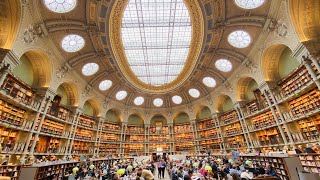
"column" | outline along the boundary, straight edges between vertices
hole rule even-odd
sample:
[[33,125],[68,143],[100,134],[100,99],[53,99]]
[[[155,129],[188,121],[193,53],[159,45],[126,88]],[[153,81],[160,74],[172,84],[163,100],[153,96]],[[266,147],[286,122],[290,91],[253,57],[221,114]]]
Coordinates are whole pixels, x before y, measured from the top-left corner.
[[[20,159],[20,161],[23,165],[25,162],[25,158],[28,152],[28,148],[30,144],[33,134],[35,127],[36,127],[36,123],[41,113],[41,110],[47,106],[48,102],[47,97],[42,97],[42,98],[39,108],[37,110],[36,114],[34,118],[32,128],[31,126],[30,132],[27,138],[22,155]],[[40,130],[40,127],[39,128]]]
[[96,136],[95,145],[94,145],[96,149],[95,148],[94,155],[94,156],[98,156],[99,154],[100,145],[101,141],[102,127],[103,122],[104,124],[105,119],[101,117],[98,118],[98,123]]
[[[71,152],[73,148],[74,139],[75,137],[78,124],[80,118],[79,118],[82,113],[82,109],[81,108],[77,108],[75,111],[73,121],[72,136],[71,134],[70,144],[68,150],[68,155],[71,155],[72,152]],[[67,144],[68,146],[68,143]]]
[[10,68],[10,64],[7,64],[3,66],[0,70],[1,74],[0,79],[0,88],[2,86],[7,76],[10,72],[11,71]]
[[195,126],[196,122],[195,120],[191,120],[190,123],[190,124],[192,128],[193,138],[194,144],[194,148],[195,154],[199,154],[197,145],[197,141],[198,137],[197,139],[196,124]]
[[245,118],[244,119],[243,113],[241,109],[241,107],[239,103],[238,103],[234,105],[234,107],[237,113],[239,119],[243,134],[244,134],[245,140],[247,144],[247,148],[252,148],[253,146],[253,142],[248,130],[248,129]]
[[221,139],[220,149],[223,150],[223,153],[226,153],[225,144],[222,131],[221,128],[219,114],[216,113],[212,115],[212,118],[215,122],[217,128],[216,128],[218,133],[221,133],[219,134],[221,135],[217,134],[219,135],[217,136],[221,138],[217,138],[220,139]]
[[169,132],[169,136],[170,140],[169,138],[170,147],[170,151],[172,154],[175,150],[174,139],[174,132],[173,123],[168,123]]
[[320,83],[317,79],[317,77],[311,66],[311,61],[312,63],[311,59],[304,56],[302,58],[302,62],[304,66],[305,66],[308,71],[309,74],[311,75],[312,79],[315,83],[319,90],[320,88]]
[[145,151],[145,155],[149,155],[150,151],[149,153],[149,136],[150,128],[150,124],[145,124],[144,129],[145,130],[144,133],[145,133],[144,137]]
[[121,145],[122,145],[120,151],[121,151],[120,155],[121,153],[123,155],[125,151],[125,146],[126,134],[127,124],[123,122],[122,125],[122,131],[121,129],[122,133],[121,134],[122,138]]

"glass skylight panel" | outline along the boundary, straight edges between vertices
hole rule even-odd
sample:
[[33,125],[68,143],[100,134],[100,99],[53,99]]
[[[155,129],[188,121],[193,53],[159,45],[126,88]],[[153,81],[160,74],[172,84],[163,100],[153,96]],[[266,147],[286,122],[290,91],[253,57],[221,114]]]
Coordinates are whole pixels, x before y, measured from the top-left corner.
[[240,7],[246,9],[252,9],[256,8],[260,6],[264,3],[265,0],[235,0],[235,3]]
[[230,61],[225,59],[220,59],[216,61],[215,64],[216,68],[221,71],[224,72],[228,72],[232,70],[232,65]]
[[188,91],[188,92],[190,96],[194,98],[198,98],[200,95],[200,94],[199,90],[193,88]]
[[126,98],[127,94],[127,91],[122,90],[118,92],[117,91],[116,98],[116,99],[120,101]]
[[90,76],[96,73],[99,69],[99,65],[95,63],[88,63],[84,65],[82,69],[82,74],[86,76]]
[[101,81],[99,85],[99,89],[102,91],[105,91],[109,89],[112,85],[112,81],[108,80],[103,80],[105,81]]
[[[168,83],[175,79],[180,73],[188,56],[191,39],[191,23],[189,13],[183,1],[184,0],[161,0],[157,1],[143,0],[129,0],[122,19],[122,39],[127,59],[131,68],[138,78],[145,83],[157,86],[160,86]],[[171,70],[174,66],[171,65],[180,65],[177,69]]]
[[173,103],[177,104],[181,104],[182,102],[182,98],[180,96],[176,95],[172,97],[172,99]]
[[141,97],[136,97],[134,100],[135,105],[139,106],[143,104],[144,102],[144,98],[140,96]]
[[228,38],[228,42],[233,46],[237,48],[244,48],[248,47],[251,42],[251,38],[249,34],[245,31],[241,30],[236,30],[238,31],[233,31],[233,32],[229,34]]
[[71,34],[66,36],[62,39],[61,46],[66,52],[76,52],[80,50],[84,47],[85,43],[85,40],[80,36],[75,34]]
[[208,87],[215,87],[216,86],[216,82],[215,79],[214,79],[210,77],[207,77],[203,78],[202,82]]
[[52,11],[58,13],[64,13],[69,12],[74,9],[77,3],[77,0],[44,0],[44,3],[47,8]]
[[156,98],[156,100],[155,98],[153,102],[154,106],[159,107],[161,107],[163,104],[163,100],[159,98]]

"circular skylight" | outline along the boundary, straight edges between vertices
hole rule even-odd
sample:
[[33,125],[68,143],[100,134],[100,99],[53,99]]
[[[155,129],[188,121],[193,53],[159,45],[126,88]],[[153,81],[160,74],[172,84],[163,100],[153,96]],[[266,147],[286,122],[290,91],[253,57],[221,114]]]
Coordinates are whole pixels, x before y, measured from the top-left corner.
[[176,95],[172,97],[172,101],[176,104],[181,104],[182,102],[182,98],[180,96]]
[[202,81],[203,83],[204,84],[208,87],[215,87],[216,86],[216,82],[215,79],[214,79],[210,77],[205,77],[205,79],[204,77]]
[[127,94],[127,92],[123,90],[122,90],[118,92],[117,91],[116,98],[118,100],[122,100],[126,98]]
[[232,65],[230,61],[225,59],[220,59],[216,61],[215,64],[216,68],[221,71],[224,72],[228,72],[232,70]]
[[237,48],[244,48],[248,47],[251,42],[251,38],[249,34],[245,31],[241,30],[236,30],[238,31],[233,31],[233,32],[229,34],[228,38],[228,42],[233,46]]
[[197,98],[201,95],[200,94],[199,90],[192,88],[194,89],[191,89],[188,91],[190,96],[194,97],[192,98]]
[[108,80],[103,80],[105,81],[101,81],[99,85],[99,89],[102,91],[105,91],[109,89],[112,85],[112,81]]
[[99,65],[95,63],[88,63],[84,65],[82,69],[82,74],[86,76],[90,76],[96,73],[99,69]]
[[134,104],[138,106],[142,105],[144,102],[144,98],[140,96],[141,97],[136,97],[134,100]]
[[163,105],[163,100],[159,98],[156,98],[156,100],[155,98],[153,102],[154,106],[159,107]]
[[64,13],[69,12],[74,9],[77,3],[77,0],[44,0],[44,3],[47,8],[52,11],[58,13]]
[[237,5],[242,8],[247,9],[252,9],[256,8],[260,6],[264,3],[265,0],[235,0],[236,5]]
[[84,47],[85,43],[84,39],[80,36],[75,34],[72,34],[65,36],[62,41],[61,45],[64,51],[65,50],[67,52],[76,52],[80,50]]

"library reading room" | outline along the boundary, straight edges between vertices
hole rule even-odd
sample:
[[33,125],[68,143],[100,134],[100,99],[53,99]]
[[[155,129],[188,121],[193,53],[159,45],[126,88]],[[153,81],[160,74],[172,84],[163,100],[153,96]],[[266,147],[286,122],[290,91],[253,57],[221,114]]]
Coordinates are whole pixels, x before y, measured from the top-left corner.
[[320,180],[320,0],[0,0],[0,180],[246,180],[250,179],[265,180]]

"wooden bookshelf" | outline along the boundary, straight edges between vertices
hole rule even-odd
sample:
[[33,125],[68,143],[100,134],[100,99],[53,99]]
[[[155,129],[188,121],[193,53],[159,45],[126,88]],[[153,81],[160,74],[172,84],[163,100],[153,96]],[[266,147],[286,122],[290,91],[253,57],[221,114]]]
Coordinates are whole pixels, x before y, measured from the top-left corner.
[[72,150],[72,154],[76,154],[81,155],[79,154],[84,154],[88,155],[89,154],[93,155],[94,148],[94,144],[92,143],[85,142],[79,141],[74,141]]
[[48,114],[58,118],[65,121],[69,122],[73,122],[73,119],[74,115],[69,108],[66,107],[61,105],[57,105],[53,103],[52,102],[49,106],[48,112],[47,112]]
[[109,132],[120,132],[120,125],[118,124],[108,123],[104,123],[102,126],[102,131]]
[[258,143],[253,142],[255,146],[267,146],[277,144],[282,144],[283,142],[282,138],[281,137],[280,133],[277,127],[272,127],[274,128],[271,128],[259,131],[256,132],[256,136],[258,141],[257,141]]
[[157,148],[159,147],[163,148],[163,152],[169,152],[170,150],[170,145],[168,144],[150,144],[149,149],[151,154],[152,153],[156,153],[157,152]]
[[103,143],[101,143],[99,147],[99,155],[107,155],[119,153],[120,148],[119,144]]
[[8,74],[2,86],[2,88],[6,91],[7,95],[11,96],[12,98],[17,100],[27,105],[31,105],[33,99],[35,95],[35,90],[33,89],[28,85],[24,83],[20,80],[15,77],[11,74]]
[[150,134],[169,134],[169,127],[167,126],[162,126],[159,132],[158,130],[157,132],[156,127],[152,126],[151,125],[149,132],[150,130]]
[[150,135],[149,138],[149,142],[168,142],[170,140],[169,135],[160,135],[162,136],[156,135]]
[[290,96],[290,95],[295,93],[296,91],[300,89],[313,79],[311,79],[311,77],[308,72],[304,65],[301,64],[301,65],[292,72],[289,74],[279,82],[278,81],[278,85],[282,90],[283,94],[286,96]]
[[303,167],[305,171],[309,172],[316,173],[320,174],[320,154],[316,154],[317,153],[313,154],[299,154],[299,158]]
[[314,89],[303,95],[295,99],[288,102],[289,106],[290,106],[290,110],[295,118],[303,115],[320,108],[320,91],[316,89]]
[[237,110],[231,110],[227,112],[223,112],[225,113],[221,114],[220,118],[221,120],[221,125],[223,125],[238,121],[239,121],[238,115],[236,111]]
[[80,114],[79,121],[78,125],[88,128],[93,129],[97,129],[97,120],[92,117],[82,114],[81,116]]
[[185,142],[181,143],[175,143],[175,151],[194,151],[194,143],[192,142]]
[[210,130],[202,131],[198,132],[200,140],[201,139],[207,139],[212,138],[210,139],[218,138],[218,131],[216,129],[212,129]]
[[9,152],[14,150],[16,142],[17,142],[18,138],[19,131],[8,128],[2,127],[0,127],[0,141],[2,148],[1,152],[2,151]]
[[18,180],[20,175],[20,173],[22,166],[20,165],[0,165],[0,176],[6,176],[11,178],[11,180]]
[[246,147],[246,143],[245,143],[243,135],[239,135],[237,136],[236,136],[225,138],[225,148],[229,149],[234,148],[244,148]]
[[267,127],[272,126],[276,124],[276,122],[273,115],[271,111],[268,111],[264,113],[253,117],[251,118],[251,122],[249,128],[251,130],[255,130]]
[[135,143],[136,142],[140,142],[140,143],[144,142],[144,135],[126,135],[126,142],[130,142],[131,144],[131,142]]
[[64,148],[62,146],[62,140],[60,138],[56,138],[48,136],[44,136],[40,135],[38,141],[37,140],[34,152],[37,153],[64,153]]
[[299,120],[298,122],[298,126],[300,130],[303,140],[314,140],[320,138],[320,116],[316,116],[316,117],[305,119]]
[[215,121],[212,119],[209,119],[205,120],[199,120],[197,123],[197,129],[198,131],[206,129],[214,128],[216,125]]
[[174,133],[176,134],[183,133],[181,134],[186,133],[192,132],[192,125],[191,127],[190,123],[185,123],[187,124],[178,125],[174,125]]
[[25,127],[31,127],[31,124],[27,125],[25,121],[27,113],[26,110],[19,108],[15,106],[0,99],[0,121],[1,121],[8,124],[13,125],[20,127],[24,126]]
[[220,149],[220,144],[222,144],[222,140],[220,139],[216,139],[214,140],[205,140],[200,142],[200,150],[204,151],[210,149]]
[[[69,132],[67,131],[65,131],[65,125],[62,123],[47,119],[45,119],[40,130],[40,132],[46,133],[59,136],[68,136],[69,134]],[[40,122],[41,116],[40,116],[36,123],[35,131],[36,130],[38,130]]]
[[75,136],[75,139],[81,140],[94,141],[95,139],[95,133],[93,131],[85,129],[79,128],[77,128]]
[[178,142],[193,141],[194,137],[193,138],[193,133],[185,133],[181,134],[181,133],[179,134],[175,134],[174,137],[174,141],[177,142]]
[[107,133],[103,132],[102,134],[101,132],[101,138],[100,136],[101,142],[119,142],[120,140],[119,135],[117,134],[111,133]]
[[271,165],[275,170],[280,179],[283,180],[299,179],[298,174],[296,170],[296,168],[300,171],[302,170],[302,166],[300,161],[298,157],[286,157],[266,156],[246,155],[240,155],[240,157],[241,161],[245,161],[248,160],[252,161],[254,168],[258,168],[257,167],[258,164],[263,166],[266,167],[267,165]]
[[127,126],[126,130],[126,134],[145,134],[144,129],[144,127],[142,126]]
[[231,124],[224,127],[224,131],[222,131],[226,134],[223,136],[229,136],[238,134],[242,133],[242,131],[240,123],[234,123],[236,124]]
[[131,154],[136,153],[140,154],[144,154],[145,152],[144,148],[144,144],[140,144],[136,143],[138,144],[125,144],[124,151],[124,153]]

